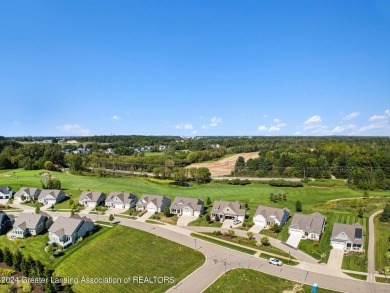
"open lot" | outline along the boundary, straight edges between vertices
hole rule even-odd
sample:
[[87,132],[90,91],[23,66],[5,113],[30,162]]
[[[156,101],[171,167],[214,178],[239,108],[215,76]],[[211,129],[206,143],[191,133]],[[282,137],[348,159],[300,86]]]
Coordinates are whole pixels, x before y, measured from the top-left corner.
[[[205,291],[205,293],[234,292],[250,293],[253,292],[298,292],[307,293],[311,292],[311,288],[309,285],[301,284],[256,271],[249,269],[235,269],[222,276]],[[330,293],[335,291],[319,288],[317,292],[322,293]]]
[[381,269],[382,269],[386,266],[390,266],[390,262],[386,261],[385,257],[384,256],[386,252],[390,249],[390,241],[389,243],[390,235],[390,223],[388,223],[380,222],[379,219],[380,215],[379,215],[374,218],[375,233],[375,266],[376,270]]

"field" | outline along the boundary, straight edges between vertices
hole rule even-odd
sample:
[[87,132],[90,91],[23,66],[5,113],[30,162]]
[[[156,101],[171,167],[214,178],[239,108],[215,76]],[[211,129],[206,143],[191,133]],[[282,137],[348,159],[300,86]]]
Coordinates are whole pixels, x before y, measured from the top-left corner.
[[[125,278],[131,276],[170,276],[174,277],[175,283],[193,271],[203,263],[204,257],[201,253],[189,248],[180,246],[162,238],[157,237],[151,234],[141,231],[118,225],[113,228],[109,228],[106,232],[100,235],[98,241],[92,241],[82,247],[73,253],[64,261],[57,266],[56,272],[62,276],[75,277],[100,277]],[[148,284],[135,284],[137,283],[125,284],[91,284],[81,283],[73,287],[76,292],[163,292],[173,285],[169,283],[165,284],[152,283]],[[145,247],[151,248],[146,250]]]
[[209,169],[211,173],[212,176],[221,176],[230,175],[234,168],[237,158],[241,156],[244,157],[245,161],[246,161],[252,158],[256,158],[260,155],[259,154],[258,152],[253,152],[249,153],[241,153],[239,154],[226,156],[222,159],[216,161],[197,163],[192,164],[186,167],[187,168],[192,168],[192,167],[196,168],[205,167]]
[[[206,290],[204,291],[205,293],[234,292],[246,293],[259,292],[282,292],[286,291],[307,293],[311,292],[311,288],[309,285],[301,284],[256,271],[249,269],[236,269],[228,272],[221,277]],[[322,293],[330,293],[335,291],[319,288],[317,292]],[[303,288],[302,289],[298,291],[299,288]]]
[[[139,195],[146,194],[154,194],[167,195],[172,198],[177,196],[200,197],[204,199],[208,196],[213,200],[221,199],[228,200],[239,200],[243,203],[248,202],[250,209],[248,212],[252,216],[259,204],[277,207],[288,207],[291,211],[295,211],[295,201],[300,200],[303,205],[303,213],[309,213],[313,211],[313,207],[317,205],[315,210],[324,208],[323,203],[331,199],[342,198],[361,197],[362,192],[353,190],[346,187],[330,188],[307,187],[299,188],[288,188],[272,187],[266,184],[250,184],[245,186],[215,183],[200,185],[195,184],[191,187],[181,187],[155,183],[146,179],[135,177],[113,178],[111,177],[101,178],[94,176],[82,176],[56,172],[52,172],[53,176],[61,180],[62,186],[66,193],[71,194],[75,199],[85,190],[89,190],[102,191],[108,193],[112,191],[122,191],[135,192]],[[9,171],[0,171],[0,186],[7,185],[12,186],[16,192],[22,186],[37,187],[41,186],[40,181],[42,177],[38,174],[43,171],[27,171],[20,169]],[[287,201],[270,202],[269,198],[269,193],[287,193]],[[390,191],[371,191],[370,196],[390,196]]]
[[382,269],[386,266],[390,266],[390,262],[387,262],[384,256],[384,255],[390,248],[390,241],[389,243],[390,235],[390,223],[384,223],[379,221],[380,214],[374,219],[375,233],[375,266],[377,270]]

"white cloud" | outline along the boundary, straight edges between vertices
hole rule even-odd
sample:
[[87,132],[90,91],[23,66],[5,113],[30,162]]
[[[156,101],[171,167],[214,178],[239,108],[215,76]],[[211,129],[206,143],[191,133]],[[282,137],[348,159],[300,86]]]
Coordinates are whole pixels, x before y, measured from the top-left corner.
[[196,130],[195,130],[191,131],[192,136],[193,135],[195,135],[199,132]]
[[303,125],[308,125],[321,123],[322,121],[321,117],[316,115],[311,117],[303,123],[305,124]]
[[349,120],[356,118],[360,115],[360,112],[353,112],[343,117],[342,120],[346,121]]
[[63,132],[70,135],[75,135],[86,136],[90,134],[90,131],[87,129],[77,124],[66,124],[64,125],[56,127]]
[[[331,134],[340,134],[344,133],[349,130],[353,130],[356,129],[356,125],[350,124],[346,125],[341,125],[337,126],[332,130],[328,133]],[[347,133],[351,135],[353,133]]]
[[178,129],[182,129],[189,130],[193,129],[193,125],[189,123],[185,123],[183,124],[177,124],[175,128]]
[[384,111],[385,115],[374,115],[368,119],[371,122],[386,120],[388,120],[390,116],[390,110],[388,109],[387,109]]
[[282,122],[282,120],[276,118],[272,120],[274,124],[272,125],[268,128],[268,127],[264,125],[261,125],[258,127],[258,131],[263,132],[279,132],[281,129],[287,125],[286,123]]
[[295,135],[301,135],[301,133],[302,132],[298,131],[293,134]]
[[280,127],[276,126],[271,126],[268,131],[271,132],[279,132],[280,131]]
[[321,117],[316,115],[311,117],[307,120],[304,123],[304,131],[311,130],[313,130],[313,133],[319,133],[320,131],[325,129],[326,127],[321,124],[322,120]]
[[114,121],[120,120],[120,117],[116,115],[113,115],[111,119],[112,120],[116,120]]
[[265,114],[264,113],[263,118],[268,118],[268,116],[269,115]]
[[202,129],[206,129],[206,130],[212,127],[215,127],[222,123],[222,119],[219,117],[218,117],[215,116],[210,119],[210,123],[207,125],[202,125]]

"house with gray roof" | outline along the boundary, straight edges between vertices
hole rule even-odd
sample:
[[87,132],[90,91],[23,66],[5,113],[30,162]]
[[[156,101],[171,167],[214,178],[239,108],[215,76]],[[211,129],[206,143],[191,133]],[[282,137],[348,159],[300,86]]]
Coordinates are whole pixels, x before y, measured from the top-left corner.
[[105,193],[96,191],[85,191],[83,192],[82,192],[79,198],[79,204],[82,205],[86,206],[90,206],[94,207],[102,204],[106,198],[106,197]]
[[65,248],[73,244],[75,244],[80,237],[85,237],[93,232],[94,228],[94,224],[92,220],[86,217],[82,217],[68,218],[59,216],[57,219],[49,229],[49,240],[48,244],[56,243],[61,246]]
[[13,215],[8,214],[4,213],[6,212],[0,211],[0,234],[4,234],[4,233],[8,232],[8,230],[12,228],[12,224],[13,225],[15,220]]
[[233,201],[235,202],[220,200],[218,201],[214,201],[212,209],[210,213],[211,218],[215,218],[218,214],[219,220],[223,221],[226,219],[228,219],[244,221],[246,212],[245,209],[241,208],[241,203],[238,201]]
[[170,206],[171,202],[170,198],[165,196],[144,194],[141,198],[137,203],[136,206],[137,210],[141,211],[145,211],[146,210],[150,212],[162,212],[165,208]]
[[18,192],[15,193],[14,198],[19,201],[21,202],[24,201],[31,201],[38,200],[41,190],[37,188],[25,187],[21,187]]
[[46,230],[52,225],[53,221],[52,217],[45,213],[34,214],[26,213],[20,213],[19,216],[14,223],[12,231],[9,233],[9,237],[14,238],[24,238],[30,236],[35,236],[41,233]]
[[120,192],[111,192],[107,198],[105,202],[106,207],[120,208],[127,209],[131,208],[135,206],[137,202],[137,198],[138,198],[136,193]]
[[322,234],[325,228],[326,218],[321,214],[317,212],[307,215],[305,214],[295,213],[291,221],[289,228],[289,234],[293,233],[296,234],[300,234],[302,238],[319,241]]
[[262,226],[260,227],[266,228],[275,224],[277,224],[281,226],[285,224],[289,218],[289,212],[290,212],[288,208],[284,208],[282,209],[259,205],[253,217],[253,221],[255,225]]
[[330,242],[333,248],[339,249],[348,250],[362,251],[363,249],[364,241],[363,228],[360,223],[356,223],[352,225],[338,223],[334,223],[331,237]]
[[38,201],[41,203],[45,205],[50,204],[48,205],[53,205],[57,203],[61,202],[67,198],[67,196],[63,190],[51,190],[45,189],[43,190],[42,190],[38,198]]
[[170,207],[170,212],[171,214],[175,214],[181,216],[181,215],[198,216],[204,213],[204,203],[202,199],[196,198],[180,197],[176,197]]
[[13,191],[11,187],[7,186],[0,186],[0,199],[8,199],[12,198],[13,194]]

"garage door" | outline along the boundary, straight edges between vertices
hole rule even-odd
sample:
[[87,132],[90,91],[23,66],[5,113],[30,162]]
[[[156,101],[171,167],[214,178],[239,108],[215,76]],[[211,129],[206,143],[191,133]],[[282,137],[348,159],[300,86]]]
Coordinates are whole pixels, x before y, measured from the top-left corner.
[[254,221],[254,224],[258,226],[265,227],[265,223],[261,221]]
[[183,211],[183,215],[190,216],[192,215],[192,212],[190,211]]
[[343,243],[332,242],[332,244],[333,248],[338,249],[342,249],[343,250],[345,246],[344,245]]
[[155,208],[148,208],[148,211],[151,212],[157,212],[157,209]]
[[121,204],[115,204],[115,208],[123,208],[123,205]]

